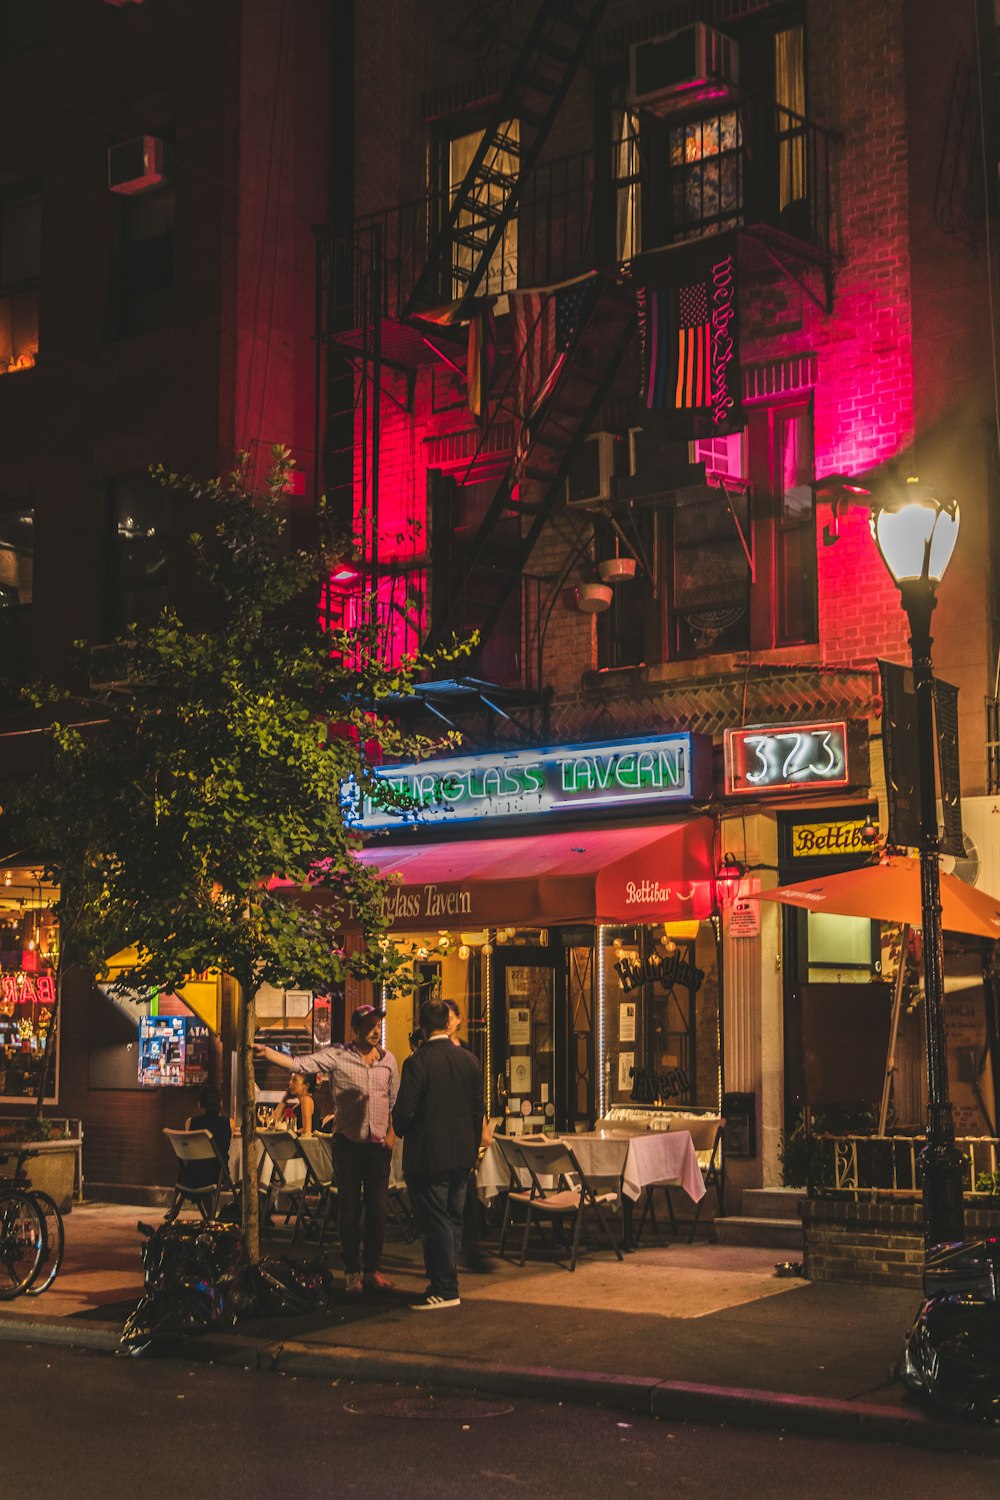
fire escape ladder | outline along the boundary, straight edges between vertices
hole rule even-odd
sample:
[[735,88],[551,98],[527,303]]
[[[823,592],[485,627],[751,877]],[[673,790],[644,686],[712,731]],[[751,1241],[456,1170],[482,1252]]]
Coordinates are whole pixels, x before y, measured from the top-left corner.
[[520,191],[538,158],[604,10],[607,0],[543,0],[507,83],[466,174],[433,241],[427,261],[403,312],[406,318],[446,298],[474,296],[511,220],[516,215]]
[[542,530],[564,492],[564,479],[596,420],[635,332],[635,303],[631,290],[603,276],[590,313],[575,339],[550,398],[532,424],[527,448],[512,460],[462,560],[460,575],[452,579],[448,600],[437,611],[424,648],[430,650],[479,630],[479,641],[468,662],[474,666],[520,580]]

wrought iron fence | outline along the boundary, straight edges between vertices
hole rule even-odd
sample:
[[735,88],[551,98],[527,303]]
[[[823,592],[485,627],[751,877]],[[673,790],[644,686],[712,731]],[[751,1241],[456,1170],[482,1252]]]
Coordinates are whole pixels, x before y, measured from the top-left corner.
[[[810,1137],[808,1193],[810,1197],[885,1198],[917,1198],[921,1192],[917,1161],[925,1143],[923,1136],[838,1135],[818,1133]],[[963,1137],[956,1141],[965,1165],[964,1190],[968,1197],[983,1200],[1000,1197],[999,1141],[990,1137]]]
[[[610,177],[601,196],[595,152],[585,151],[538,164],[523,186],[515,220],[496,251],[479,289],[492,295],[562,282],[614,258],[615,233],[612,218],[622,213],[621,192],[634,192],[635,229],[631,247],[648,249],[742,226],[766,225],[827,255],[833,252],[831,177],[832,133],[783,107],[746,98],[726,110],[673,124],[667,133],[666,160],[650,147],[644,176],[663,174],[668,185],[665,204],[659,192],[650,191],[648,212],[641,192],[654,184]],[[326,340],[359,328],[376,316],[399,319],[431,251],[436,229],[445,220],[443,195],[430,190],[418,199],[358,218],[348,233],[320,232],[318,247],[319,335]],[[443,304],[460,295],[461,287],[444,264],[438,295]],[[451,269],[472,252],[456,242]]]
[[1000,698],[986,698],[986,788],[988,796],[1000,793]]

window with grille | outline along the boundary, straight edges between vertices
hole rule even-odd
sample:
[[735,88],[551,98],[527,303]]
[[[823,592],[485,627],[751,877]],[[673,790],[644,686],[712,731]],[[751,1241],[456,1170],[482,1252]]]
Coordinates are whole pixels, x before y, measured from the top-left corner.
[[39,300],[41,201],[39,196],[33,195],[0,200],[0,374],[27,369],[36,363],[39,345]]

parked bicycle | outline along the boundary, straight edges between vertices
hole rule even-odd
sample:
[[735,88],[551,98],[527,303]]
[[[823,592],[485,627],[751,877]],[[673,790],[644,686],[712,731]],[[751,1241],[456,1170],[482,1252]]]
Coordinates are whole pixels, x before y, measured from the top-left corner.
[[[24,1163],[42,1154],[29,1148],[18,1152],[15,1170],[10,1178],[0,1180],[0,1300],[10,1300],[22,1294],[38,1295],[52,1284],[61,1266],[64,1249],[64,1229],[60,1211],[50,1195],[29,1185]],[[10,1161],[12,1153],[0,1155],[0,1166]]]

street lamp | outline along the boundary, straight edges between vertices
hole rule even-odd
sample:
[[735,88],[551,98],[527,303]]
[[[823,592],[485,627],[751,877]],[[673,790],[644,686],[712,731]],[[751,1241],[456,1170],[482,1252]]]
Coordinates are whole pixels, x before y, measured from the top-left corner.
[[878,550],[900,593],[909,623],[917,725],[917,752],[920,789],[920,859],[926,1025],[928,1112],[926,1145],[921,1153],[925,1248],[964,1238],[963,1161],[956,1145],[949,1092],[943,1013],[943,964],[938,833],[935,778],[934,687],[931,651],[930,619],[936,604],[936,589],[948,565],[957,539],[959,519],[958,504],[939,500],[918,479],[910,478],[872,508],[871,528]]

